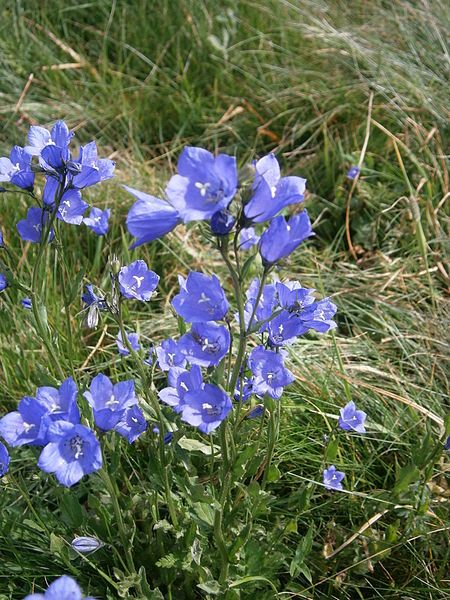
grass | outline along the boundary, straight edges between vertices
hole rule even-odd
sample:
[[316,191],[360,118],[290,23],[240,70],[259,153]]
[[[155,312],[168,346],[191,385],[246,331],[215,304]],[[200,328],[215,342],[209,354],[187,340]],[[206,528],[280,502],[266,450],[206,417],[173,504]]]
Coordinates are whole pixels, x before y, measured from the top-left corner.
[[[317,237],[296,255],[282,273],[333,297],[339,308],[336,334],[302,339],[291,351],[291,364],[298,381],[283,397],[283,422],[275,452],[273,476],[250,541],[239,557],[242,567],[233,576],[268,578],[284,598],[407,599],[448,598],[448,465],[443,454],[430,458],[436,448],[442,448],[443,420],[448,410],[445,326],[448,322],[445,200],[449,191],[445,161],[447,54],[444,44],[446,4],[442,2],[260,2],[217,3],[200,1],[160,2],[154,11],[147,2],[101,1],[72,6],[63,1],[14,3],[0,7],[0,139],[2,152],[22,140],[30,123],[48,123],[63,117],[78,131],[82,142],[94,135],[118,162],[118,180],[155,194],[162,189],[181,147],[188,142],[238,154],[241,164],[258,154],[275,149],[287,171],[308,177],[308,209],[314,217]],[[13,454],[11,473],[3,479],[0,500],[0,599],[17,599],[63,572],[74,573],[86,592],[111,599],[119,595],[99,571],[124,585],[117,553],[104,548],[84,562],[68,553],[67,544],[74,532],[87,531],[114,540],[107,501],[95,477],[71,493],[51,485],[35,469],[33,449]],[[177,272],[206,268],[221,273],[220,263],[197,229],[179,230],[163,241],[130,253],[123,220],[131,202],[117,183],[111,181],[90,197],[97,205],[114,207],[113,229],[100,247],[88,231],[66,227],[69,269],[101,287],[108,282],[107,258],[114,252],[125,262],[142,257],[161,275],[160,298],[151,311],[133,306],[128,315],[147,342],[162,339],[176,328],[176,321],[164,316],[164,300],[175,291]],[[191,572],[180,575],[170,593],[169,556],[180,542],[167,530],[162,546],[145,545],[154,535],[149,524],[158,520],[148,509],[157,480],[147,462],[148,445],[143,443],[138,454],[123,450],[119,472],[124,479],[123,514],[135,538],[136,560],[173,599],[194,597]],[[17,308],[19,296],[14,291],[0,298],[1,411],[11,410],[22,396],[51,380],[44,352],[31,334],[29,314]],[[65,337],[59,339],[65,356],[71,355],[78,380],[85,385],[100,368],[117,378],[131,372],[129,362],[117,360],[114,327],[103,324],[89,336],[80,328],[78,293],[69,313],[75,337],[71,354]],[[338,444],[323,438],[333,428],[334,417],[350,396],[370,417],[366,437],[339,436]],[[21,245],[12,228],[27,206],[20,196],[4,195],[0,219],[2,228],[26,275],[34,249]],[[65,322],[58,269],[50,260],[45,268],[49,321],[64,332]],[[346,494],[329,494],[319,485],[324,457],[346,471]],[[369,141],[360,179],[354,191],[344,176],[349,166],[358,162],[364,139],[370,92],[374,95]],[[233,589],[243,597],[275,598],[268,582],[252,580]],[[205,564],[212,533],[195,511],[189,518],[200,528]],[[182,470],[177,462],[175,490],[181,490]],[[213,597],[211,592],[196,590],[199,597]],[[311,536],[309,551],[302,545]],[[118,462],[114,447],[109,454]]]

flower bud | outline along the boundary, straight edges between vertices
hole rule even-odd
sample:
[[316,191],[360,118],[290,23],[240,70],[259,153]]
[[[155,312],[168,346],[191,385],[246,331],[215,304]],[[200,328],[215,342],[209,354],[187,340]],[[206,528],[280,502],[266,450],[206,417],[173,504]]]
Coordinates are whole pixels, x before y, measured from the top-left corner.
[[220,236],[227,235],[233,229],[235,222],[235,218],[226,210],[221,210],[214,213],[211,218],[210,224],[212,233],[215,235]]
[[116,275],[120,272],[121,266],[120,260],[118,258],[115,254],[111,255],[109,262],[111,271],[114,275]]
[[86,554],[93,553],[105,544],[98,539],[93,537],[82,536],[80,537],[76,537],[72,540],[71,545],[74,550],[82,554]]

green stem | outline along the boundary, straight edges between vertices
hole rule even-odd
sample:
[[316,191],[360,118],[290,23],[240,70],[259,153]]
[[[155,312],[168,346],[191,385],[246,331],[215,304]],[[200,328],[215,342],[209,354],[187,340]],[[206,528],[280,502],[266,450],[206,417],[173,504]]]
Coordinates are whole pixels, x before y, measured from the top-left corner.
[[274,450],[279,431],[279,426],[281,410],[281,404],[278,400],[276,407],[276,416],[272,406],[269,407],[270,419],[269,417],[268,438],[268,445],[266,459],[266,463],[262,482],[261,489],[264,490],[267,484],[267,479],[269,474],[271,463],[273,458]]

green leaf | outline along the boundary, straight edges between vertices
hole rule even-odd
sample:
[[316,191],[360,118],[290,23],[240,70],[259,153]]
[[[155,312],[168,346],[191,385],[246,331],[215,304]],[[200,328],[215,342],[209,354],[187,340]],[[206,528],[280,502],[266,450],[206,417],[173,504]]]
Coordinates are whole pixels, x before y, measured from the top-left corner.
[[420,475],[419,471],[415,465],[410,463],[402,468],[398,474],[396,484],[393,490],[393,492],[397,494],[406,490],[411,483],[415,482],[419,479]]
[[293,578],[302,573],[310,582],[311,580],[311,573],[304,563],[305,560],[310,553],[312,547],[313,535],[313,527],[311,526],[306,534],[299,542],[293,559],[290,566],[290,576]]
[[85,272],[82,268],[77,274],[71,285],[67,295],[67,301],[69,305],[73,303],[76,298],[80,296],[81,283]]
[[279,470],[275,465],[271,465],[269,468],[267,477],[267,481],[270,482],[274,482],[279,480],[281,476],[281,472]]
[[177,561],[177,560],[173,554],[167,554],[159,559],[156,563],[156,567],[157,566],[161,568],[171,568],[175,566]]
[[241,272],[241,280],[243,281],[246,277],[251,265],[255,259],[257,255],[256,254],[252,254],[249,258],[247,258],[242,267]]
[[210,580],[197,585],[197,587],[206,592],[213,595],[217,595],[221,593],[221,588],[220,584],[216,581],[214,580]]
[[203,521],[212,527],[214,523],[215,510],[210,504],[202,503],[197,503],[197,502],[193,504],[193,508],[197,516]]
[[338,446],[339,442],[337,437],[336,437],[330,441],[327,448],[326,453],[326,461],[329,462],[333,462],[336,457],[338,450]]
[[[183,436],[183,437],[178,440],[178,445],[182,448],[188,451],[195,452],[200,452],[206,455],[211,455],[211,449],[210,445],[207,445],[195,439],[190,439]],[[220,447],[214,445],[214,451],[215,455],[220,451]]]

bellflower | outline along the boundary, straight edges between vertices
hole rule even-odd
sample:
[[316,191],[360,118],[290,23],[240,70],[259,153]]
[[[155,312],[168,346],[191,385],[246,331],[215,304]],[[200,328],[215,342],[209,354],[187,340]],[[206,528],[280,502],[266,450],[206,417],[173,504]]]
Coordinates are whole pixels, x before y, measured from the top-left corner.
[[78,160],[73,161],[74,165],[78,165],[78,173],[74,175],[71,182],[74,187],[79,189],[91,186],[107,179],[112,178],[114,174],[115,164],[111,159],[98,159],[97,146],[94,140],[86,145],[81,147]]
[[[28,241],[34,243],[40,243],[42,240],[43,229],[49,218],[48,212],[44,211],[40,208],[36,207],[30,207],[28,210],[26,219],[21,220],[17,223],[16,227],[20,236],[24,241]],[[51,242],[54,237],[54,232],[51,228],[47,241]]]
[[444,445],[444,449],[448,451],[449,449],[450,451],[450,435],[449,435],[446,440],[445,444]]
[[161,390],[158,394],[161,401],[172,407],[174,411],[178,413],[182,411],[184,404],[184,398],[186,393],[190,391],[196,391],[201,390],[204,386],[201,370],[198,365],[193,365],[190,371],[177,367],[172,367],[169,371],[169,386]]
[[179,316],[188,322],[202,322],[219,320],[223,318],[228,311],[229,305],[222,287],[218,278],[214,275],[210,276],[197,272],[190,272],[186,280],[179,275],[180,292],[172,301],[172,305]]
[[248,250],[259,242],[260,238],[256,233],[254,227],[249,227],[241,230],[239,238],[239,249],[244,250],[244,251]]
[[84,554],[90,554],[94,552],[104,546],[104,543],[98,539],[94,537],[88,536],[78,536],[73,539],[71,543],[71,547],[77,552]]
[[184,396],[184,402],[181,415],[182,420],[196,427],[204,433],[208,434],[217,428],[225,418],[232,408],[232,404],[228,395],[217,386],[210,384],[205,384],[202,389],[186,392]]
[[0,182],[9,182],[22,189],[29,190],[33,189],[35,173],[31,171],[31,164],[32,156],[22,148],[18,146],[14,146],[11,151],[9,158],[5,157],[0,158]]
[[90,205],[83,200],[79,191],[74,189],[69,189],[63,193],[56,215],[58,219],[70,224],[79,225],[83,222],[83,216],[89,206]]
[[283,216],[275,217],[262,235],[260,241],[260,253],[265,266],[271,265],[288,256],[306,239],[313,234],[308,214],[306,209],[299,214],[292,216],[287,222]]
[[92,408],[96,425],[102,429],[107,431],[115,427],[123,418],[127,409],[137,404],[137,398],[135,394],[134,383],[132,380],[123,381],[113,385],[108,377],[100,373],[91,381],[90,390],[85,392],[84,396]]
[[190,332],[182,336],[178,343],[180,351],[183,353],[190,364],[196,364],[203,367],[216,366],[227,353],[229,349],[231,340],[229,332],[227,328],[212,322],[206,322],[204,323],[194,323]]
[[83,218],[83,223],[91,229],[96,235],[101,236],[106,235],[108,231],[109,227],[110,209],[101,210],[100,208],[93,207],[90,212],[88,217]]
[[227,210],[223,209],[214,213],[211,218],[210,225],[212,233],[217,236],[224,236],[229,234],[233,228],[235,224],[236,220]]
[[[252,281],[246,293],[246,302],[244,306],[244,318],[246,326],[248,327],[252,314],[254,313],[252,322],[252,326],[256,326],[260,322],[264,321],[270,318],[273,312],[278,307],[278,301],[276,293],[276,288],[274,284],[268,284],[264,285],[258,304],[256,311],[254,309],[259,290],[260,282],[256,277]],[[262,330],[266,329],[268,325],[263,325]]]
[[4,245],[4,241],[2,232],[0,229],[0,248],[4,248],[5,247]]
[[20,401],[17,411],[10,412],[0,419],[0,436],[4,438],[9,445],[14,447],[25,445],[30,445],[41,446],[46,444],[47,440],[46,436],[49,423],[46,407],[39,403],[37,399],[26,396]]
[[341,429],[348,431],[355,431],[359,433],[365,433],[366,431],[364,424],[367,414],[361,410],[357,410],[354,402],[351,401],[346,404],[346,406],[340,410],[340,415],[338,425]]
[[130,210],[127,216],[126,223],[129,233],[135,237],[136,241],[132,244],[131,249],[152,241],[163,236],[173,230],[182,220],[180,215],[177,210],[166,201],[129,187],[123,186],[126,190],[137,198],[137,200]]
[[57,421],[50,424],[47,434],[49,443],[43,449],[38,461],[38,467],[48,473],[55,473],[58,482],[69,488],[76,483],[84,476],[100,469],[102,465],[102,457],[100,445],[93,431],[81,424],[74,424],[64,421]]
[[186,363],[186,358],[183,353],[179,350],[177,342],[170,338],[163,341],[160,346],[157,346],[155,350],[159,366],[162,370],[167,371],[173,366],[180,367],[185,367]]
[[41,126],[31,126],[29,131],[28,138],[29,145],[25,146],[25,151],[34,156],[39,156],[41,164],[45,167],[47,165],[55,169],[59,168],[70,159],[70,153],[68,147],[74,133],[70,132],[65,122],[61,120],[56,122],[51,131]]
[[[118,351],[121,356],[129,356],[130,352],[127,345],[124,342],[122,338],[122,333],[120,330],[116,339],[116,343],[118,348]],[[129,343],[134,351],[137,352],[140,350],[139,337],[139,333],[126,333],[126,336]]]
[[250,419],[257,418],[261,417],[264,413],[265,409],[264,410],[264,405],[260,404],[258,404],[248,412],[245,416],[246,419]]
[[125,298],[146,301],[150,300],[159,282],[159,276],[147,267],[145,261],[141,260],[137,260],[129,265],[121,268],[118,277],[120,291]]
[[271,346],[282,346],[293,342],[295,338],[307,332],[309,328],[305,324],[301,319],[295,316],[291,316],[288,311],[283,311],[272,319],[267,326],[267,330],[269,337],[269,342]]
[[147,428],[147,422],[140,407],[135,404],[128,407],[123,414],[119,422],[114,426],[114,430],[127,439],[129,443],[133,443]]
[[5,274],[1,273],[0,274],[0,292],[4,291],[8,286],[8,282],[6,277]]
[[275,284],[279,305],[290,313],[293,313],[299,315],[307,307],[315,302],[314,293],[315,289],[303,288],[299,282],[284,281],[286,282],[276,282]]
[[294,381],[295,377],[284,365],[284,361],[285,353],[267,350],[262,346],[258,346],[251,351],[248,360],[248,365],[252,372],[254,378],[253,383],[253,387],[254,393],[261,397],[267,394],[275,399],[279,399],[283,392],[284,387]]
[[357,166],[353,166],[348,170],[347,175],[347,179],[352,180],[356,179],[359,176],[360,172],[360,168]]
[[244,402],[248,401],[250,397],[254,394],[253,383],[253,378],[244,377],[240,377],[237,382],[235,390],[234,395],[235,400]]
[[78,584],[71,578],[65,575],[52,582],[48,588],[44,593],[34,593],[26,596],[23,600],[95,600],[91,597],[84,597]]
[[216,157],[210,152],[202,148],[194,147],[185,147],[180,155],[178,163],[178,173],[171,178],[166,189],[166,194],[169,201],[176,210],[184,222],[210,219],[214,213],[227,207],[235,195],[238,182],[236,158],[225,154],[220,154]]
[[335,466],[332,465],[323,471],[323,482],[327,490],[332,490],[339,491],[343,490],[342,480],[346,477],[344,472],[337,471]]
[[97,305],[100,310],[106,310],[107,306],[104,298],[98,295],[94,292],[92,284],[85,284],[85,292],[83,293],[81,298],[83,303],[85,304],[87,308],[93,305]]
[[[169,444],[172,441],[173,437],[173,432],[171,431],[169,431],[164,434],[163,439],[165,445]],[[158,426],[154,426],[152,430],[154,434],[159,435],[160,431]]]
[[0,477],[3,477],[7,472],[9,468],[10,458],[8,451],[4,444],[0,442]]
[[21,300],[22,307],[28,310],[31,310],[32,308],[32,302],[30,298],[26,297]]
[[76,384],[71,376],[60,385],[59,389],[47,386],[37,388],[36,400],[46,411],[48,416],[51,421],[64,420],[76,424],[80,422],[80,413],[77,404],[77,398],[78,392]]
[[268,220],[273,217],[288,205],[304,201],[304,196],[306,180],[298,176],[281,177],[279,164],[275,156],[272,153],[258,160],[255,165],[256,174],[253,189],[254,193],[244,208],[244,213],[247,221],[256,223]]
[[336,305],[327,298],[325,298],[306,307],[305,310],[298,315],[304,324],[309,329],[314,329],[320,333],[324,333],[336,327],[336,323],[332,319],[337,310]]

